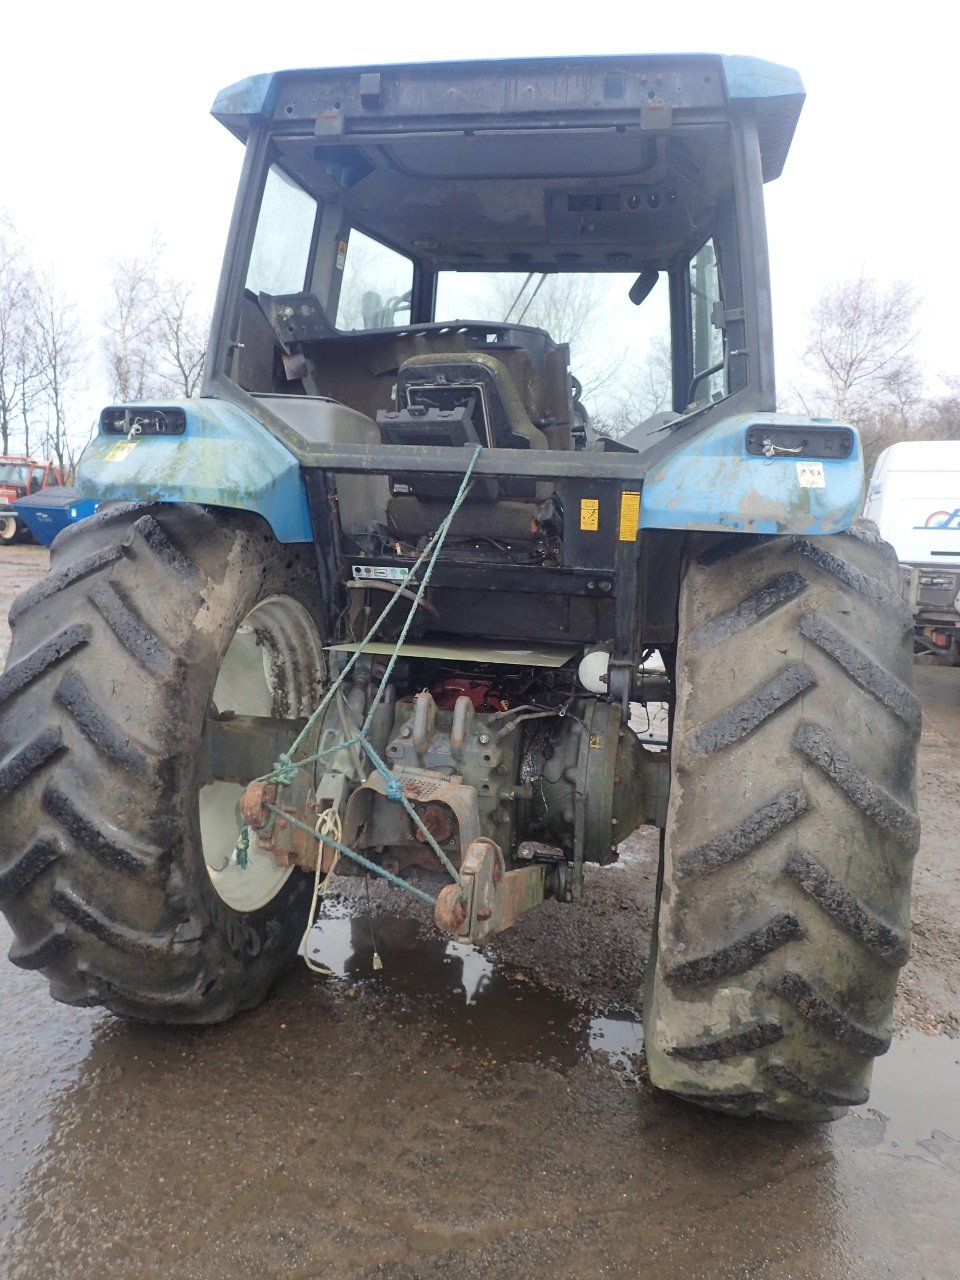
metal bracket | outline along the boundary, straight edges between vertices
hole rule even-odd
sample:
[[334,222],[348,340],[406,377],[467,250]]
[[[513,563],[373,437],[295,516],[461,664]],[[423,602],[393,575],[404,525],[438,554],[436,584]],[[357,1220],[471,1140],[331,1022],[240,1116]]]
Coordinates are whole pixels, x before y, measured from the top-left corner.
[[643,104],[641,110],[640,128],[644,131],[664,131],[671,128],[673,121],[672,116],[673,110],[672,105],[659,98],[655,97]]
[[[316,818],[316,808],[313,790],[306,786],[282,787],[278,784],[255,781],[248,785],[240,800],[240,811],[245,823],[256,835],[259,848],[271,854],[279,867],[299,866],[302,870],[313,871],[320,856],[322,869],[326,869],[333,860],[333,850],[328,846],[320,845],[312,833],[287,821],[286,815],[308,824]],[[279,815],[267,805],[272,805],[281,810]],[[284,798],[293,803],[283,803]]]
[[453,935],[458,942],[481,943],[491,936],[509,927],[526,911],[542,902],[556,887],[557,868],[541,863],[526,868],[506,871],[502,851],[495,841],[480,836],[470,844],[460,868],[463,889],[454,884],[441,889],[436,901],[435,922],[439,928]]

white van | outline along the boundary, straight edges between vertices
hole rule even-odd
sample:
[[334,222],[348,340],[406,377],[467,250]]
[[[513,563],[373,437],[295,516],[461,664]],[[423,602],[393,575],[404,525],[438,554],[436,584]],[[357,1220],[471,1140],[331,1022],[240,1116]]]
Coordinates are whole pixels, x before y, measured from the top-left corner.
[[960,441],[906,441],[892,445],[880,455],[871,478],[863,514],[878,525],[882,537],[894,546],[903,571],[903,591],[913,610],[917,629],[918,650],[960,660]]

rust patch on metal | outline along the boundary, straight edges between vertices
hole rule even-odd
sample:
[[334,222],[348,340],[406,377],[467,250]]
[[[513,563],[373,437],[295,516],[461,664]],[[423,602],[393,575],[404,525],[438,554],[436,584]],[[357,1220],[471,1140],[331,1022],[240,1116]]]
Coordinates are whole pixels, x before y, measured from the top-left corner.
[[435,922],[438,928],[455,936],[460,934],[467,917],[467,908],[460,895],[460,890],[457,885],[452,884],[441,889],[437,897],[435,907]]
[[[442,845],[453,839],[458,827],[452,811],[444,804],[432,802],[417,807],[418,815],[429,833],[437,843]],[[422,830],[415,828],[413,833],[416,840],[421,843],[426,843],[426,837]]]
[[254,830],[259,830],[265,826],[272,815],[266,805],[276,804],[277,784],[254,781],[247,786],[240,800],[240,809],[244,822]]

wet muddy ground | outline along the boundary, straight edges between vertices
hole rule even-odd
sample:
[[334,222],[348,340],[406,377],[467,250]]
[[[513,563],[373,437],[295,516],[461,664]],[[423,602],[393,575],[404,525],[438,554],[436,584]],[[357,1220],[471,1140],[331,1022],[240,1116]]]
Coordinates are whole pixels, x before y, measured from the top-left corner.
[[[340,882],[316,947],[332,976],[318,978],[299,965],[262,1008],[213,1030],[167,1030],[133,1025],[50,1002],[43,979],[0,963],[0,1277],[20,1280],[63,1277],[364,1279],[590,1277],[915,1278],[954,1280],[960,1275],[960,877],[960,669],[917,670],[926,716],[921,761],[923,840],[917,871],[914,951],[901,988],[898,1038],[876,1068],[871,1102],[834,1125],[796,1128],[716,1117],[654,1094],[643,1078],[638,1002],[652,910],[655,843],[645,832],[632,840],[619,866],[590,875],[582,908],[547,904],[482,954],[447,943],[386,893]],[[2,549],[0,610],[43,569],[42,549]]]

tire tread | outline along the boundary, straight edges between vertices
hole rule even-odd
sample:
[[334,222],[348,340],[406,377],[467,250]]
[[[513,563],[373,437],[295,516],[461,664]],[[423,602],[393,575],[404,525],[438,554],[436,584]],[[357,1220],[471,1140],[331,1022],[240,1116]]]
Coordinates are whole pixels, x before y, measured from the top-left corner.
[[909,870],[919,839],[914,773],[920,706],[911,688],[912,630],[899,595],[895,555],[874,533],[857,530],[829,537],[751,539],[688,558],[680,591],[673,769],[658,912],[645,999],[645,1043],[651,1082],[680,1097],[725,1112],[800,1121],[828,1120],[866,1099],[873,1059],[889,1047],[896,972],[908,955]]

